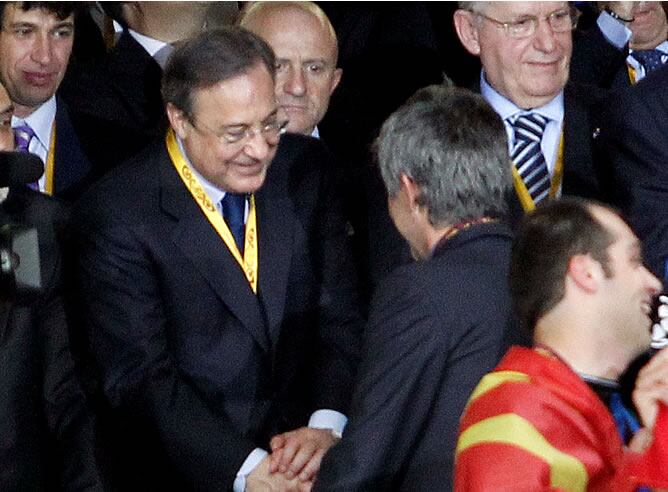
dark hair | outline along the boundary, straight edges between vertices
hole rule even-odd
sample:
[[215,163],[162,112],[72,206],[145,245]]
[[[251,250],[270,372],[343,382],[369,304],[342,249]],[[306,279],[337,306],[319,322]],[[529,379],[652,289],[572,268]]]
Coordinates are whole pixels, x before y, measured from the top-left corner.
[[0,2],[0,27],[4,22],[4,15],[5,7],[9,4],[14,4],[23,11],[27,11],[35,9],[43,9],[55,15],[58,20],[63,20],[73,14],[76,16],[77,12],[81,7],[83,2],[51,2],[47,1],[41,2],[36,2],[29,1],[25,2]]
[[592,214],[592,206],[599,206],[618,215],[615,211],[604,205],[576,198],[565,198],[542,204],[524,218],[519,227],[512,249],[509,277],[512,300],[519,319],[524,328],[532,332],[537,321],[559,303],[564,296],[566,275],[570,259],[574,256],[588,254],[602,265],[604,273],[608,276],[612,276],[607,249],[616,239]]
[[482,97],[468,90],[444,85],[434,85],[419,90],[384,123],[376,143],[376,153],[384,182],[390,196],[395,196],[400,187],[400,178],[403,173],[412,178],[419,187],[419,201],[428,211],[430,222],[435,225],[457,223],[464,220],[485,216],[497,217],[505,215],[507,206],[505,198],[512,184],[510,161],[508,156],[506,131],[499,116]]
[[171,103],[187,115],[192,116],[193,92],[199,89],[210,87],[216,84],[247,72],[258,63],[263,64],[274,79],[275,75],[275,57],[270,47],[259,37],[247,30],[239,27],[230,26],[203,32],[188,40],[176,48],[170,57],[165,69],[162,80],[162,96],[165,104]]

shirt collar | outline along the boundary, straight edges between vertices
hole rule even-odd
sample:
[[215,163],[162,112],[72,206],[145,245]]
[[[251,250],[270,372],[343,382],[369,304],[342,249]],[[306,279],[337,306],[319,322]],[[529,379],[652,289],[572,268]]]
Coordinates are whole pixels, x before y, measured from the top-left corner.
[[183,146],[182,140],[177,135],[176,137],[177,143],[182,155],[188,164],[192,172],[199,181],[207,194],[217,208],[220,203],[227,193],[211,183],[198,172],[191,163]]
[[[664,41],[655,47],[654,49],[658,50],[664,53],[664,54],[668,54],[668,40],[667,40],[665,41]],[[635,51],[631,49],[628,51],[632,52]]]
[[545,105],[527,110],[520,108],[511,101],[496,91],[486,80],[484,71],[481,71],[480,88],[481,86],[481,94],[505,122],[520,114],[531,112],[536,112],[549,119],[562,123],[564,116],[563,91]]
[[310,136],[314,138],[315,138],[319,139],[320,137],[318,127],[316,126],[312,132]]
[[14,128],[26,124],[31,127],[42,146],[48,149],[51,135],[52,125],[56,115],[57,104],[55,95],[50,98],[25,119],[22,119],[15,116],[12,117],[12,127]]
[[151,57],[152,57],[161,49],[167,45],[165,42],[146,36],[135,31],[131,29],[128,29],[129,34],[146,50]]

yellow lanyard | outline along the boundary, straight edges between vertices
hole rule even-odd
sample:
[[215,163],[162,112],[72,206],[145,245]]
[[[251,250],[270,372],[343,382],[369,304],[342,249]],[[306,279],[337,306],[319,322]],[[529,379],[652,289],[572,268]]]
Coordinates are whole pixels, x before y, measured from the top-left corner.
[[631,66],[627,64],[627,69],[629,77],[629,79],[631,83],[631,85],[634,85],[636,82],[636,73],[635,69]]
[[[514,163],[511,163],[514,185],[518,197],[525,212],[529,212],[535,209],[535,204],[531,196]],[[549,194],[549,198],[555,198],[561,186],[563,175],[563,158],[564,140],[563,131],[562,131],[555,168],[554,174],[552,178]]]
[[228,226],[197,178],[193,173],[187,161],[184,157],[179,147],[173,130],[169,128],[166,138],[167,149],[173,165],[184,183],[208,220],[221,238],[242,269],[254,293],[257,293],[258,269],[258,237],[255,202],[254,195],[250,195],[249,205],[249,212],[245,228],[244,258],[242,258],[231,232]]
[[45,168],[45,194],[52,196],[54,192],[54,181],[55,159],[56,124],[54,119],[52,127],[46,165]]

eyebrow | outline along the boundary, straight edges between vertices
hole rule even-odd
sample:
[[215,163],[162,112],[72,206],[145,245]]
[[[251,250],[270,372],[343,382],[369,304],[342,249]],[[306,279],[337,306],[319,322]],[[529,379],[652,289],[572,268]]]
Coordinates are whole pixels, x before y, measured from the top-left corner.
[[[251,126],[247,123],[230,123],[232,124],[227,124],[222,126],[222,129],[228,129],[236,127],[246,127]],[[271,111],[268,115],[261,120],[261,123],[265,123],[265,122],[273,117],[277,116],[278,111],[278,107],[277,107]]]

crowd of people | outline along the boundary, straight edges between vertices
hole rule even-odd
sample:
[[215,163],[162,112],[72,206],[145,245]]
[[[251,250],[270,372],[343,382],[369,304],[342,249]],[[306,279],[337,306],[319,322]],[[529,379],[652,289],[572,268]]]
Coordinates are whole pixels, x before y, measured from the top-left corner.
[[[668,364],[667,306],[658,301],[668,274],[668,171],[668,22],[661,2],[460,2],[445,13],[422,2],[350,6],[304,2],[2,2],[0,10],[0,166],[28,166],[29,153],[44,168],[39,178],[18,181],[18,168],[0,172],[0,215],[0,362],[0,490],[464,491],[668,489]],[[16,224],[38,233],[40,285],[28,296],[7,281],[5,229]],[[445,25],[455,46],[440,50]]]

